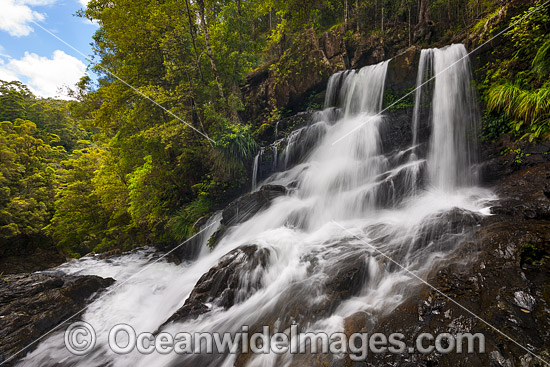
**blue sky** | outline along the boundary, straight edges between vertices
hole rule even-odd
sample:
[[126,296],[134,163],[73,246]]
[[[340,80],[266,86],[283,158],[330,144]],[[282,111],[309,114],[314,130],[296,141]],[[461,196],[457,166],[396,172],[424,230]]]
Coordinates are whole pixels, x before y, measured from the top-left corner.
[[0,80],[18,80],[28,85],[35,94],[42,97],[67,97],[58,90],[67,86],[72,87],[86,73],[86,69],[89,63],[85,58],[37,26],[33,22],[38,23],[86,55],[90,55],[92,51],[91,43],[93,34],[97,29],[97,25],[88,20],[74,16],[77,11],[85,6],[88,0],[0,0]]

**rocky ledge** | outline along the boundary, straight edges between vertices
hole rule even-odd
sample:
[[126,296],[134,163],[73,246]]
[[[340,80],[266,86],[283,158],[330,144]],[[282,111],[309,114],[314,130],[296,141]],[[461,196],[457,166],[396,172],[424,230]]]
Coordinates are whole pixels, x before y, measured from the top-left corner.
[[7,275],[0,278],[0,341],[0,364],[15,355],[14,359],[2,365],[6,366],[23,356],[37,346],[32,344],[35,340],[73,316],[89,303],[99,292],[114,283],[113,279],[94,276],[68,276],[64,274],[56,275],[34,273],[26,274]]
[[[538,366],[543,364],[535,355],[547,361],[550,356],[550,163],[545,163],[507,175],[512,169],[506,169],[495,187],[495,191],[501,199],[491,210],[493,215],[484,218],[480,228],[471,240],[463,245],[453,261],[433,274],[427,281],[435,288],[421,285],[416,296],[409,299],[372,328],[367,327],[366,315],[357,314],[346,320],[347,332],[381,332],[387,335],[396,332],[404,333],[410,342],[422,333],[440,334],[481,333],[485,336],[486,353],[459,353],[422,355],[418,353],[401,355],[371,354],[366,362],[353,362],[349,359],[339,361],[341,366],[370,366],[377,365],[406,366],[502,366]],[[468,265],[462,265],[465,259],[470,259]]]

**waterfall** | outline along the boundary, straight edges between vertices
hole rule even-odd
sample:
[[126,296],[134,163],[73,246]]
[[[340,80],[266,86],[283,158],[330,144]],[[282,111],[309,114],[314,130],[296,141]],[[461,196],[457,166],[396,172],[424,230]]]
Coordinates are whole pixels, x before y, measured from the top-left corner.
[[412,123],[413,139],[412,143],[413,147],[416,147],[418,143],[418,131],[420,128],[420,122],[421,116],[428,108],[431,103],[429,96],[430,96],[429,81],[433,76],[433,49],[426,49],[421,51],[417,76],[415,98],[415,103],[413,113],[413,119]]
[[[379,112],[382,108],[383,99],[388,60],[375,66],[363,68],[356,72],[354,71],[347,74],[344,79],[342,88],[344,104],[344,110],[347,115],[362,112]],[[370,86],[367,88],[364,86]]]
[[261,148],[260,150],[255,157],[253,162],[252,173],[252,190],[254,191],[257,187],[258,173],[259,165],[261,161],[261,158],[264,152],[264,148]]
[[341,82],[343,77],[348,73],[344,71],[341,71],[336,73],[331,76],[328,82],[326,91],[324,104],[325,108],[332,107],[336,105]]
[[[441,190],[451,191],[458,187],[475,185],[476,180],[473,168],[476,158],[477,137],[480,119],[475,92],[472,85],[472,74],[466,48],[461,44],[456,44],[440,49],[422,50],[417,80],[416,100],[413,119],[413,145],[418,144],[418,133],[420,126],[421,109],[426,108],[427,100],[426,96],[431,90],[433,95],[431,105],[429,124],[431,128],[428,156],[428,172],[430,183]],[[420,86],[433,76],[436,76],[433,85]]]
[[277,169],[278,165],[278,149],[279,141],[276,141],[276,142],[272,144],[273,156],[273,161],[272,168],[274,172]]
[[[136,351],[123,355],[111,353],[106,341],[109,330],[117,323],[127,323],[140,332],[224,332],[237,333],[245,324],[252,330],[261,330],[263,324],[288,334],[291,323],[297,323],[305,331],[343,332],[351,315],[365,314],[369,328],[413,294],[419,277],[424,279],[451,256],[467,237],[479,217],[485,214],[492,193],[473,186],[474,178],[466,179],[474,155],[472,135],[475,116],[467,61],[461,62],[447,72],[440,72],[464,55],[463,46],[455,46],[425,53],[421,81],[431,74],[423,68],[431,62],[437,75],[433,88],[431,136],[417,135],[414,144],[428,144],[427,156],[415,156],[410,145],[386,152],[381,128],[393,128],[381,113],[388,62],[339,73],[331,78],[325,110],[317,114],[313,123],[292,133],[281,156],[282,170],[265,179],[263,183],[285,186],[290,190],[244,222],[224,229],[215,249],[202,251],[196,260],[178,266],[162,261],[147,268],[150,261],[129,253],[118,262],[89,259],[68,263],[57,271],[115,277],[121,287],[92,303],[81,317],[95,328],[97,335],[96,349],[84,358],[72,355],[63,347],[63,332],[54,333],[43,340],[38,347],[20,362],[20,366],[99,366],[233,366],[239,356],[223,354],[140,354]],[[234,277],[230,285],[216,284],[207,303],[199,303],[198,315],[161,326],[190,298],[205,292],[203,286],[215,281],[209,278],[219,266],[228,266],[234,258],[236,266],[227,270],[224,277]],[[254,366],[305,365],[291,354],[250,355],[243,365]],[[261,150],[254,160],[252,183],[256,190]],[[420,190],[415,189],[427,170],[431,184]],[[231,286],[237,289],[229,305],[225,296]],[[422,113],[416,112],[416,128],[423,124]],[[356,269],[358,276],[345,278]],[[219,226],[219,215],[211,221]],[[402,268],[387,260],[386,256],[399,264]],[[202,247],[208,241],[201,237]]]
[[476,183],[472,168],[476,157],[477,137],[480,118],[472,82],[472,74],[466,48],[461,44],[456,44],[443,49],[434,49],[434,72],[436,76],[432,109],[432,131],[428,164],[430,179],[435,186],[445,190],[452,190],[460,186],[469,186]]

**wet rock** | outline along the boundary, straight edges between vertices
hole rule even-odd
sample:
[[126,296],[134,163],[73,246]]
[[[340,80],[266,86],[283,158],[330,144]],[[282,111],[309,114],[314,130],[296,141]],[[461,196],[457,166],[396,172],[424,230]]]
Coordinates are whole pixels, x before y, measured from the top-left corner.
[[120,249],[116,249],[114,250],[108,251],[97,255],[99,259],[107,259],[112,257],[121,255],[121,251]]
[[497,190],[497,194],[502,198],[499,203],[491,208],[491,213],[520,218],[529,219],[550,220],[550,199],[548,193],[550,193],[550,163],[546,163],[541,165],[518,172],[508,179],[502,181]]
[[380,128],[380,132],[382,144],[382,151],[387,154],[392,152],[404,150],[410,147],[412,140],[412,128],[411,124],[413,111],[411,107],[406,109],[400,109],[396,111],[390,111],[384,114],[384,120]]
[[186,320],[195,318],[210,311],[214,307],[222,307],[226,309],[243,300],[257,290],[261,283],[261,277],[254,276],[261,273],[254,270],[266,268],[269,257],[269,250],[253,245],[248,245],[237,248],[221,258],[218,264],[212,268],[200,278],[182,307],[167,320],[161,327],[173,322],[182,322]]
[[523,291],[516,291],[514,294],[514,303],[523,310],[526,310],[530,312],[534,311],[536,302],[535,298],[529,294]]
[[[447,225],[456,233],[465,228],[477,228],[470,238],[457,249],[453,259],[432,273],[426,281],[439,291],[422,284],[413,295],[366,330],[388,334],[398,331],[407,336],[407,343],[413,343],[419,334],[426,332],[436,335],[442,333],[482,333],[485,338],[485,353],[463,354],[456,353],[423,355],[416,352],[399,355],[369,355],[367,365],[418,366],[530,366],[536,360],[515,342],[526,347],[537,355],[546,355],[550,345],[550,298],[548,294],[550,279],[550,264],[546,261],[532,261],[528,266],[522,265],[525,252],[536,248],[540,257],[550,252],[550,222],[544,215],[548,165],[543,164],[510,174],[495,187],[501,198],[495,205],[495,214],[487,217],[472,216],[457,210],[444,214],[438,221]],[[365,330],[365,326],[354,318],[346,322],[348,333]],[[525,215],[529,207],[537,215]],[[345,359],[334,366],[346,366]],[[515,208],[521,202],[521,208]]]
[[227,226],[241,223],[249,219],[260,211],[267,208],[275,198],[286,195],[287,190],[284,186],[276,185],[264,185],[258,191],[246,194],[229,204],[222,213],[222,219],[221,224]]
[[[0,338],[2,342],[0,346],[0,360],[9,358],[50,330],[80,311],[102,290],[114,283],[113,279],[94,276],[72,276],[32,273],[3,276],[0,280]],[[33,344],[15,357],[15,361],[36,347],[36,344]]]
[[481,151],[482,153],[481,159],[483,163],[479,166],[480,176],[483,182],[487,184],[493,184],[498,182],[505,183],[504,178],[530,167],[533,167],[550,162],[550,142],[544,142],[530,143],[527,141],[516,141],[509,135],[505,134],[495,141],[489,141],[483,142]]
[[494,351],[490,353],[490,358],[494,365],[501,367],[512,367],[513,365],[511,361],[505,359],[499,351]]
[[[357,254],[348,254],[321,271],[324,275],[319,282],[312,283],[308,282],[295,282],[290,284],[278,298],[264,318],[254,325],[250,325],[250,333],[261,331],[264,324],[269,326],[271,331],[281,331],[289,328],[294,322],[303,328],[312,323],[330,316],[342,302],[358,294],[368,279],[368,266],[364,256]],[[305,354],[306,355],[296,355],[291,364],[292,367],[309,366],[320,366],[329,365],[330,356]],[[314,254],[302,259],[302,261],[309,264],[308,272],[317,272],[316,267],[324,266],[320,260]],[[251,354],[241,354],[235,363],[236,367],[245,367],[252,356]],[[334,244],[334,257],[348,252],[347,243]],[[363,326],[370,323],[366,314],[357,314],[356,320],[348,322]],[[324,297],[304,297],[315,293],[324,294]]]
[[388,84],[393,90],[402,91],[415,86],[416,83],[417,67],[420,54],[420,49],[415,46],[411,46],[392,59],[388,66]]

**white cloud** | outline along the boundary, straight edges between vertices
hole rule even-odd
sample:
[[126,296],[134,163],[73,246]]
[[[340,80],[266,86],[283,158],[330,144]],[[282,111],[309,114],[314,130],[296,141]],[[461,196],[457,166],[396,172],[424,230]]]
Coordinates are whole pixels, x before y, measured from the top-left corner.
[[19,80],[28,85],[30,90],[37,95],[43,97],[56,97],[67,98],[67,96],[60,96],[58,89],[66,86],[73,87],[85,73],[86,67],[84,63],[75,57],[71,56],[60,50],[56,50],[53,54],[52,58],[42,57],[36,54],[26,52],[24,56],[20,59],[10,59],[6,62],[0,60],[0,79],[11,81],[12,80]]
[[9,81],[18,80],[17,76],[12,72],[9,70],[5,68],[4,64],[5,64],[4,60],[1,60],[0,58],[0,80],[7,81]]
[[84,7],[87,7],[87,5],[90,0],[79,0],[80,4]]
[[36,21],[41,21],[45,19],[45,15],[31,9],[28,5],[42,5],[51,4],[56,0],[24,0],[20,1],[14,0],[0,0],[0,30],[8,32],[10,35],[18,37],[27,35],[33,31],[33,29],[29,24]]

